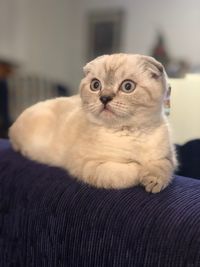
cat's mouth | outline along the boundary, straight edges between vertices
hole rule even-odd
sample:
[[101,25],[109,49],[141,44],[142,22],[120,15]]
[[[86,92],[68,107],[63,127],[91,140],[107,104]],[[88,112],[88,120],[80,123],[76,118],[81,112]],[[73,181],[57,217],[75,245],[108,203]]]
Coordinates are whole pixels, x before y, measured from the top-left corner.
[[115,115],[115,113],[112,108],[108,105],[104,105],[100,113],[102,113],[110,115]]

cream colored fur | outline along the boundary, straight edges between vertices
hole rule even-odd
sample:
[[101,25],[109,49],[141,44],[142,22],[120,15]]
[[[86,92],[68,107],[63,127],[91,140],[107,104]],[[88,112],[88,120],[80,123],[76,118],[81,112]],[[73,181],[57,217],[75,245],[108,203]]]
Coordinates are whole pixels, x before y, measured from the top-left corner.
[[[171,142],[168,124],[163,111],[163,103],[168,87],[166,75],[162,65],[151,57],[137,55],[115,54],[100,57],[87,64],[84,68],[85,75],[80,85],[80,95],[69,97],[58,98],[41,102],[29,108],[23,112],[12,126],[9,133],[13,147],[29,158],[46,164],[59,166],[68,170],[70,174],[85,182],[98,187],[111,188],[124,188],[140,184],[144,186],[147,191],[155,193],[160,191],[166,187],[172,179],[172,175],[176,165],[175,153]],[[135,91],[129,93],[121,91],[121,85],[124,80],[132,80],[136,85]],[[101,90],[92,91],[90,87],[91,81],[95,78],[101,82]],[[103,95],[111,95],[113,99],[104,107],[99,98]]]

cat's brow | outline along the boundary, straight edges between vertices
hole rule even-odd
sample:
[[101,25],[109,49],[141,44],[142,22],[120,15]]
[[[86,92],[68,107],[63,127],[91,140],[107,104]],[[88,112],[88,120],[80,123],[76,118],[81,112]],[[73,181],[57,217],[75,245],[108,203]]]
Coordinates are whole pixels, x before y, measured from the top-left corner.
[[[105,82],[110,84],[114,84],[114,83],[116,79],[116,72],[123,66],[119,65],[114,65],[116,66],[113,66],[109,68],[106,65],[105,74],[106,72],[106,77]],[[121,77],[124,77],[126,73],[125,71],[122,71],[122,73],[117,73],[120,74]],[[119,76],[118,74],[118,78],[120,78]]]
[[110,73],[108,72],[113,71],[115,72],[120,68],[122,67],[122,64],[114,64],[112,61],[109,65],[109,62],[104,62],[104,68],[106,73]]
[[111,69],[106,73],[106,77],[105,82],[111,84],[111,85],[114,84],[115,78],[115,71]]

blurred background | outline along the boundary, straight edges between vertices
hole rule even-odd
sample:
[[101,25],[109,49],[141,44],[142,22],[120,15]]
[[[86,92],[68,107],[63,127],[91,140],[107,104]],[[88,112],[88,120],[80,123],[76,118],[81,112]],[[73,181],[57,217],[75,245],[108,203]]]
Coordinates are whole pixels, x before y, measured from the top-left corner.
[[58,96],[67,96],[77,92],[79,83],[82,77],[82,68],[86,62],[99,55],[116,52],[139,53],[153,56],[163,63],[169,75],[172,86],[170,118],[173,128],[175,143],[180,144],[192,139],[200,138],[200,80],[199,76],[200,68],[200,2],[196,0],[170,0],[166,1],[156,0],[58,0],[0,0],[0,137],[7,137],[7,129],[23,109],[41,100]]

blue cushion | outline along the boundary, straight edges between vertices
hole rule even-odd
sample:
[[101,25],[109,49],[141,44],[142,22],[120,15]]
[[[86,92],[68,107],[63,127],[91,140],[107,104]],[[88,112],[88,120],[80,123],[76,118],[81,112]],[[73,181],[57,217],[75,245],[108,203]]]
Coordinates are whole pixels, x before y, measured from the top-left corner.
[[191,177],[198,179],[200,179],[200,139],[195,139],[189,141],[183,145],[179,146],[177,146],[177,150],[179,161],[179,168],[177,172],[177,174]]
[[11,148],[0,152],[0,266],[48,266],[71,267],[75,266],[84,267],[154,267],[158,266],[165,267],[187,266],[200,267],[200,181],[177,176],[175,178],[169,187],[160,193],[156,194],[147,193],[142,187],[136,187],[120,190],[112,190],[98,189],[79,182],[63,170],[33,162],[12,151]]
[[0,139],[0,151],[6,149],[10,147],[10,142],[6,139]]

